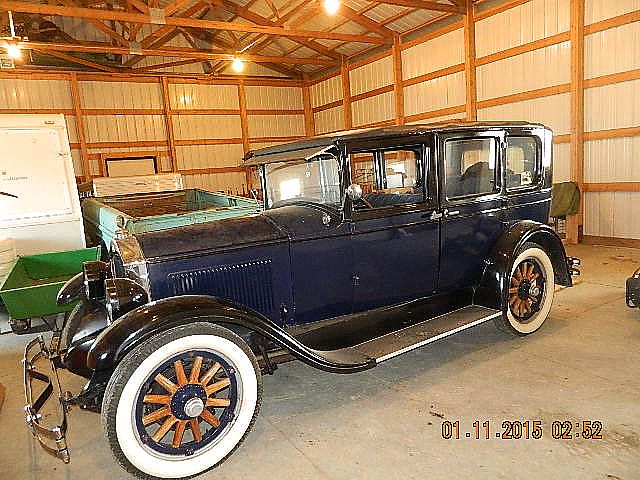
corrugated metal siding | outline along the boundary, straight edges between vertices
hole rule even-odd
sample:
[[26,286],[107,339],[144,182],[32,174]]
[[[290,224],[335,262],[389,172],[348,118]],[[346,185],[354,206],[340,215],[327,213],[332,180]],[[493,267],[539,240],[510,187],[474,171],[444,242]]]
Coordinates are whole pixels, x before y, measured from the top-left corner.
[[304,115],[248,115],[248,122],[249,136],[253,138],[258,137],[277,137],[300,136],[305,136]]
[[232,172],[228,173],[206,174],[186,175],[184,178],[185,188],[199,188],[210,191],[222,191],[226,192],[230,190],[233,193],[243,193],[243,186],[245,192],[247,191],[246,180],[246,175],[242,172]]
[[64,80],[29,80],[16,78],[12,79],[0,79],[0,108],[16,109],[20,108],[25,109],[49,109],[54,108],[65,109],[69,109],[73,108],[72,104],[70,86],[68,81]]
[[585,93],[585,130],[590,131],[638,126],[640,125],[640,80],[635,80],[622,83],[587,89]]
[[344,122],[343,119],[343,107],[339,106],[319,112],[314,114],[316,134],[321,134],[335,131],[343,129]]
[[640,0],[585,0],[585,24],[589,25],[590,24],[640,9]]
[[224,144],[220,145],[208,145],[176,146],[177,163],[179,169],[195,169],[215,167],[233,167],[238,166],[242,161],[243,155],[243,149],[242,144]]
[[556,183],[570,181],[571,177],[570,172],[571,161],[570,148],[570,143],[553,144],[553,182]]
[[640,150],[640,137],[626,137],[589,141],[585,143],[585,182],[640,182],[640,162],[638,158]]
[[466,112],[460,113],[435,117],[423,120],[418,120],[410,122],[405,123],[409,125],[422,124],[426,124],[435,123],[453,120],[464,119],[466,118]]
[[459,105],[465,104],[465,95],[464,72],[460,72],[453,74],[438,78],[425,82],[409,86],[403,89],[404,96],[405,114],[407,116]]
[[570,83],[570,41],[559,44],[483,65],[477,68],[477,77],[478,99],[483,100],[546,87]]
[[111,82],[110,82],[81,81],[79,85],[81,104],[83,108],[96,109],[162,109],[162,95],[160,85],[156,83]]
[[175,138],[180,140],[195,139],[213,139],[242,138],[242,133],[240,119],[240,115],[172,115]]
[[335,102],[343,98],[342,91],[341,77],[339,76],[332,77],[326,80],[313,85],[310,87],[311,101],[312,107],[316,107]]
[[245,87],[247,106],[248,109],[303,109],[302,89],[294,87],[250,86]]
[[482,109],[478,110],[478,120],[522,120],[542,123],[551,128],[556,135],[562,134],[566,134],[570,132],[570,93],[524,101]]
[[570,21],[569,0],[533,0],[477,22],[476,27],[476,55],[481,57],[560,33],[568,31],[570,27]]
[[640,67],[640,21],[586,36],[585,41],[585,79],[634,69]]
[[390,85],[394,83],[393,74],[393,65],[391,55],[379,60],[364,65],[350,71],[350,89],[351,95],[356,95],[370,91],[382,87]]
[[395,114],[394,91],[371,97],[369,97],[351,104],[352,108],[352,117],[354,127],[370,124],[395,118]]
[[640,223],[637,210],[631,206],[640,205],[640,193],[636,192],[587,192],[584,197],[584,206],[585,216],[584,233],[588,235],[640,239]]
[[237,86],[233,85],[213,85],[191,84],[169,84],[169,89],[171,108],[176,109],[239,109],[238,92]]
[[124,115],[115,115],[85,116],[84,120],[87,142],[91,143],[98,142],[134,142],[144,140],[165,140],[166,136],[165,131],[165,118],[161,115]]
[[464,36],[463,29],[458,29],[407,49],[402,52],[403,72],[403,79],[407,80],[415,77],[436,71],[447,67],[464,63]]

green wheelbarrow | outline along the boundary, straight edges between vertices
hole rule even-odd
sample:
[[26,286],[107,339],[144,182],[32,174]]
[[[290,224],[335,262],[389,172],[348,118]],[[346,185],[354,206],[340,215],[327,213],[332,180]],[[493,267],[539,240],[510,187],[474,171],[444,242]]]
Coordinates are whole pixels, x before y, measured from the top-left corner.
[[25,256],[18,257],[4,283],[0,288],[0,296],[9,314],[10,326],[15,333],[29,333],[31,329],[31,320],[35,318],[41,318],[46,326],[52,330],[56,329],[55,323],[51,325],[46,317],[70,311],[75,307],[75,303],[69,305],[59,306],[56,301],[57,293],[67,280],[82,271],[84,262],[98,260],[100,256],[100,247],[94,247],[77,250]]

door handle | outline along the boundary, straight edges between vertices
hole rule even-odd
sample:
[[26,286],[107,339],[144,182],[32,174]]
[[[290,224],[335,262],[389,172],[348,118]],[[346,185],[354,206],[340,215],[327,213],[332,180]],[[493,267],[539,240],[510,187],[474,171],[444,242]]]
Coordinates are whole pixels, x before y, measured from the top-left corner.
[[434,220],[439,219],[442,217],[443,217],[443,213],[440,213],[434,210],[431,214],[429,218],[430,220]]
[[460,213],[460,211],[458,210],[454,210],[450,211],[447,209],[444,210],[444,215],[448,217],[451,216],[459,215]]

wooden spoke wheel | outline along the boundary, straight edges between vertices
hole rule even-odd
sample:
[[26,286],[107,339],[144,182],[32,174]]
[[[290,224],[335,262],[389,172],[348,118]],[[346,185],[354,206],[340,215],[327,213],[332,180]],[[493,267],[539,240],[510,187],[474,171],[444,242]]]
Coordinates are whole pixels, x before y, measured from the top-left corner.
[[192,323],[165,331],[146,341],[125,356],[115,370],[106,388],[102,406],[103,426],[113,454],[122,467],[137,477],[147,479],[170,478],[187,478],[205,472],[225,460],[242,442],[255,421],[260,407],[262,392],[262,380],[259,367],[252,351],[240,337],[225,328],[204,323]]
[[544,292],[545,280],[544,274],[542,269],[538,262],[534,259],[529,258],[519,263],[516,267],[510,279],[509,294],[509,298],[508,302],[511,313],[521,322],[526,322],[532,318],[533,314],[539,310]]
[[139,395],[136,411],[136,422],[141,440],[154,450],[167,454],[190,455],[209,444],[232,421],[237,401],[237,383],[234,369],[221,357],[211,352],[203,351],[194,351],[178,355],[164,362],[150,377],[143,387]]

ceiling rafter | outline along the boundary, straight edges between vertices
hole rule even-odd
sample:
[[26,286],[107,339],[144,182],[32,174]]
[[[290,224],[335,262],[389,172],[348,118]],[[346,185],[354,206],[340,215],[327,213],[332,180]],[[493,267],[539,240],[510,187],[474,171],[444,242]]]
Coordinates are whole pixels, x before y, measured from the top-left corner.
[[71,55],[67,55],[61,52],[56,51],[52,50],[38,50],[37,51],[43,54],[48,55],[55,57],[74,63],[81,65],[88,66],[95,69],[107,72],[114,73],[119,71],[114,68],[106,66],[77,57]]
[[463,7],[455,5],[439,3],[434,1],[422,0],[372,0],[378,3],[422,9],[451,13],[464,14],[466,10]]
[[[177,29],[177,26],[169,25],[164,25],[148,35],[140,41],[140,45],[144,48],[146,48],[162,37]],[[208,9],[209,7],[208,3],[204,2],[199,2],[194,5],[182,13],[175,16],[183,18],[189,18],[199,13],[204,9]]]
[[338,14],[368,29],[385,37],[393,37],[394,32],[386,27],[359,13],[346,5],[342,4]]
[[[128,40],[111,28],[101,21],[93,19],[87,19],[88,22],[103,33],[107,35],[111,38],[118,44],[122,46],[128,46],[129,44]],[[59,3],[72,7],[77,7],[80,5],[73,0],[59,0]]]
[[[388,44],[391,40],[369,35],[356,35],[328,32],[293,29],[275,26],[248,25],[209,20],[174,17],[165,17],[163,22],[167,25],[207,29],[228,30],[257,33],[263,33],[287,37],[307,39],[307,38],[341,40],[367,43]],[[0,8],[17,12],[32,13],[44,15],[53,15],[80,18],[90,18],[100,20],[116,20],[134,23],[156,24],[160,22],[149,15],[121,11],[92,8],[59,6],[55,5],[38,4],[12,0],[0,0]]]

